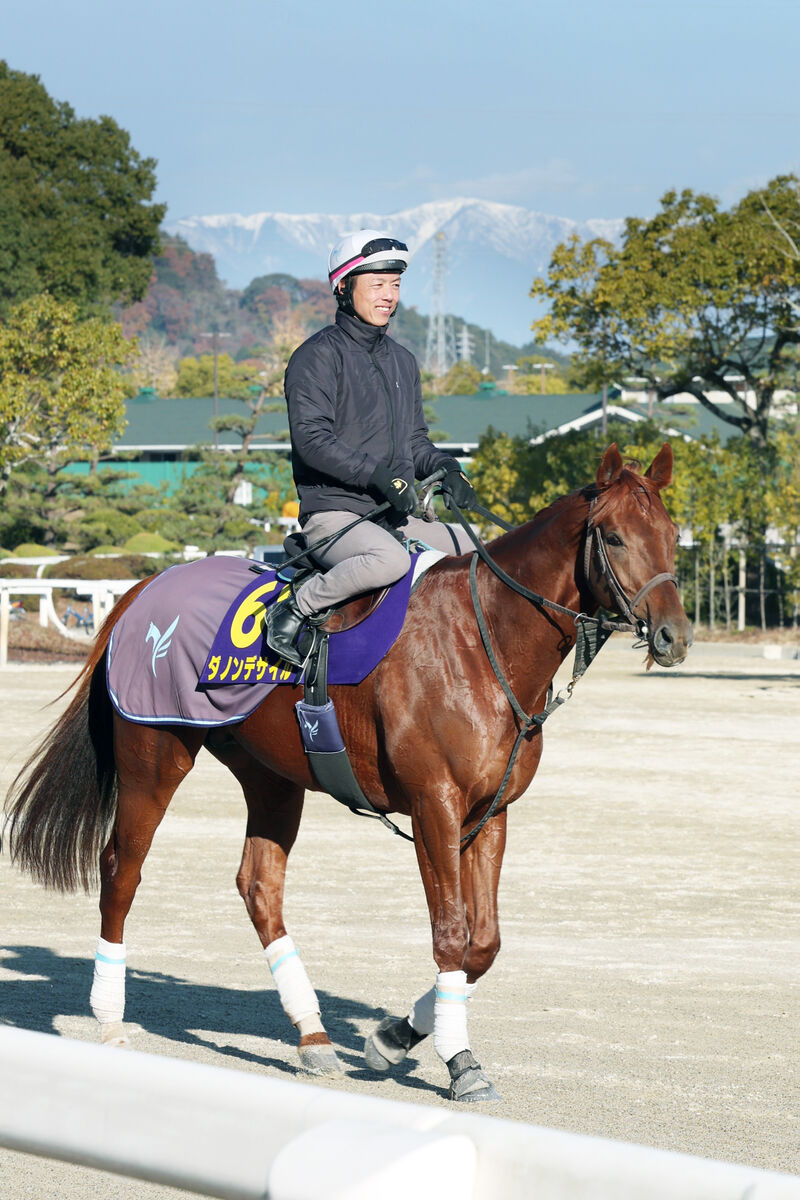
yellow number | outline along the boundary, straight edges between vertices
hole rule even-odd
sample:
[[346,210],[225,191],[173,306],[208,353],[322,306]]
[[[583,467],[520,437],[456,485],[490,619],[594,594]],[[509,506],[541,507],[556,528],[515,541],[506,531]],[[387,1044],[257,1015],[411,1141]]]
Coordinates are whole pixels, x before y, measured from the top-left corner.
[[[273,580],[257,588],[242,602],[234,615],[231,624],[230,635],[233,645],[240,649],[245,649],[254,643],[261,634],[261,619],[266,607],[260,598],[274,590],[277,585],[277,580]],[[244,629],[247,622],[252,622],[248,629]]]

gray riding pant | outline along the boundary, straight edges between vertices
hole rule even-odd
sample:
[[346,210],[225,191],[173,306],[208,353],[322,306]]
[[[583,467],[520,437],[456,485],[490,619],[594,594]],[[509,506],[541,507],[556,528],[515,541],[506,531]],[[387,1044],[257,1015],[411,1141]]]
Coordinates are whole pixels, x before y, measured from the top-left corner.
[[[296,598],[299,610],[307,616],[343,601],[359,593],[385,587],[403,577],[410,567],[410,555],[401,543],[386,530],[370,521],[363,521],[328,547],[314,552],[314,557],[327,569],[325,574],[314,576],[297,590]],[[454,555],[466,553],[474,548],[466,532],[460,527],[437,521],[430,522],[410,516],[399,528],[405,537],[416,539],[430,547]],[[312,514],[302,529],[309,545],[351,524],[356,518],[353,513],[338,510]]]

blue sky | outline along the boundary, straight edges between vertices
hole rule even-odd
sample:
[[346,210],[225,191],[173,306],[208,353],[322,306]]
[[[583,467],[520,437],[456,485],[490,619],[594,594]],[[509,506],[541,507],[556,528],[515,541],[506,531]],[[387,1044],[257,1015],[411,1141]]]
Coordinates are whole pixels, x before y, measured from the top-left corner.
[[429,200],[469,196],[511,203],[577,219],[650,214],[670,186],[710,191],[727,203],[780,172],[800,170],[800,89],[797,85],[800,8],[797,0],[666,0],[526,0],[477,5],[460,0],[413,0],[392,4],[248,0],[160,0],[122,6],[103,0],[29,0],[4,9],[0,54],[13,68],[40,75],[51,96],[68,101],[82,117],[108,113],[130,132],[137,151],[158,159],[158,198],[168,204],[170,218],[219,212],[391,212]]

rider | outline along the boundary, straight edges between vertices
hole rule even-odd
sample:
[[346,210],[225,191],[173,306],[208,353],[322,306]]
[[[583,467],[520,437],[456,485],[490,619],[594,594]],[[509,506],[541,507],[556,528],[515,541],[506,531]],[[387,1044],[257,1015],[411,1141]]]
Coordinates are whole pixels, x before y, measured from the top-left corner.
[[378,517],[362,522],[313,554],[327,573],[312,576],[284,601],[271,607],[267,624],[267,643],[285,659],[300,664],[304,657],[298,645],[306,619],[358,593],[387,586],[405,575],[411,563],[402,538],[414,538],[452,555],[473,548],[466,533],[459,527],[414,517],[418,501],[413,481],[443,469],[442,491],[460,507],[472,507],[476,495],[456,459],[435,448],[423,416],[419,367],[413,355],[389,337],[386,330],[399,302],[400,277],[409,263],[408,246],[382,232],[366,228],[341,238],[329,256],[329,282],[338,304],[335,322],[308,338],[291,356],[285,378],[294,479],[300,501],[299,519],[308,545],[333,535],[386,500],[392,506]]

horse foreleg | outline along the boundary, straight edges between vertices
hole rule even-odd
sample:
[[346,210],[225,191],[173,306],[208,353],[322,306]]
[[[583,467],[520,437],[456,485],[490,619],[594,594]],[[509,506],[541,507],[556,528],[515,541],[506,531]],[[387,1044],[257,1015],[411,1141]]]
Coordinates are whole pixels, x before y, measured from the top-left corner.
[[96,953],[90,1005],[99,1023],[103,1044],[122,1045],[128,1041],[124,1028],[126,951],[124,939],[124,924],[141,878],[141,869],[159,824],[178,785],[192,767],[204,735],[196,730],[156,729],[131,723],[115,716],[114,750],[119,782],[117,814],[113,833],[100,858],[101,891],[100,896],[101,930]]
[[257,762],[242,746],[218,736],[210,740],[209,748],[233,773],[242,787],[248,810],[247,827],[241,863],[237,876],[237,887],[264,950],[265,958],[284,1010],[300,1035],[298,1050],[301,1067],[305,1072],[317,1075],[341,1075],[343,1069],[322,1023],[319,1003],[296,947],[284,924],[283,903],[287,859],[296,839],[303,808],[304,789],[276,775]]
[[489,970],[500,949],[499,917],[497,900],[500,875],[506,842],[507,824],[507,813],[505,809],[492,818],[477,837],[463,852],[461,863],[462,888],[469,931],[469,946],[464,965],[467,975],[468,985],[474,987],[479,979]]
[[[434,986],[415,1002],[405,1018],[386,1018],[365,1041],[365,1059],[372,1069],[385,1071],[401,1062],[416,1045],[433,1032],[435,1050],[446,1064],[451,1077],[449,1098],[465,1102],[499,1099],[495,1089],[472,1055],[468,1036],[466,1006],[478,979],[490,965],[498,946],[496,892],[505,838],[505,815],[500,816],[479,836],[486,837],[484,848],[489,850],[489,859],[499,864],[492,880],[492,871],[475,871],[475,864],[483,861],[483,852],[477,857],[474,845],[461,854],[456,832],[448,826],[421,829],[415,825],[415,844],[431,917],[434,957],[438,970]],[[485,889],[491,894],[494,917],[494,936],[491,916],[485,921],[478,907]]]

